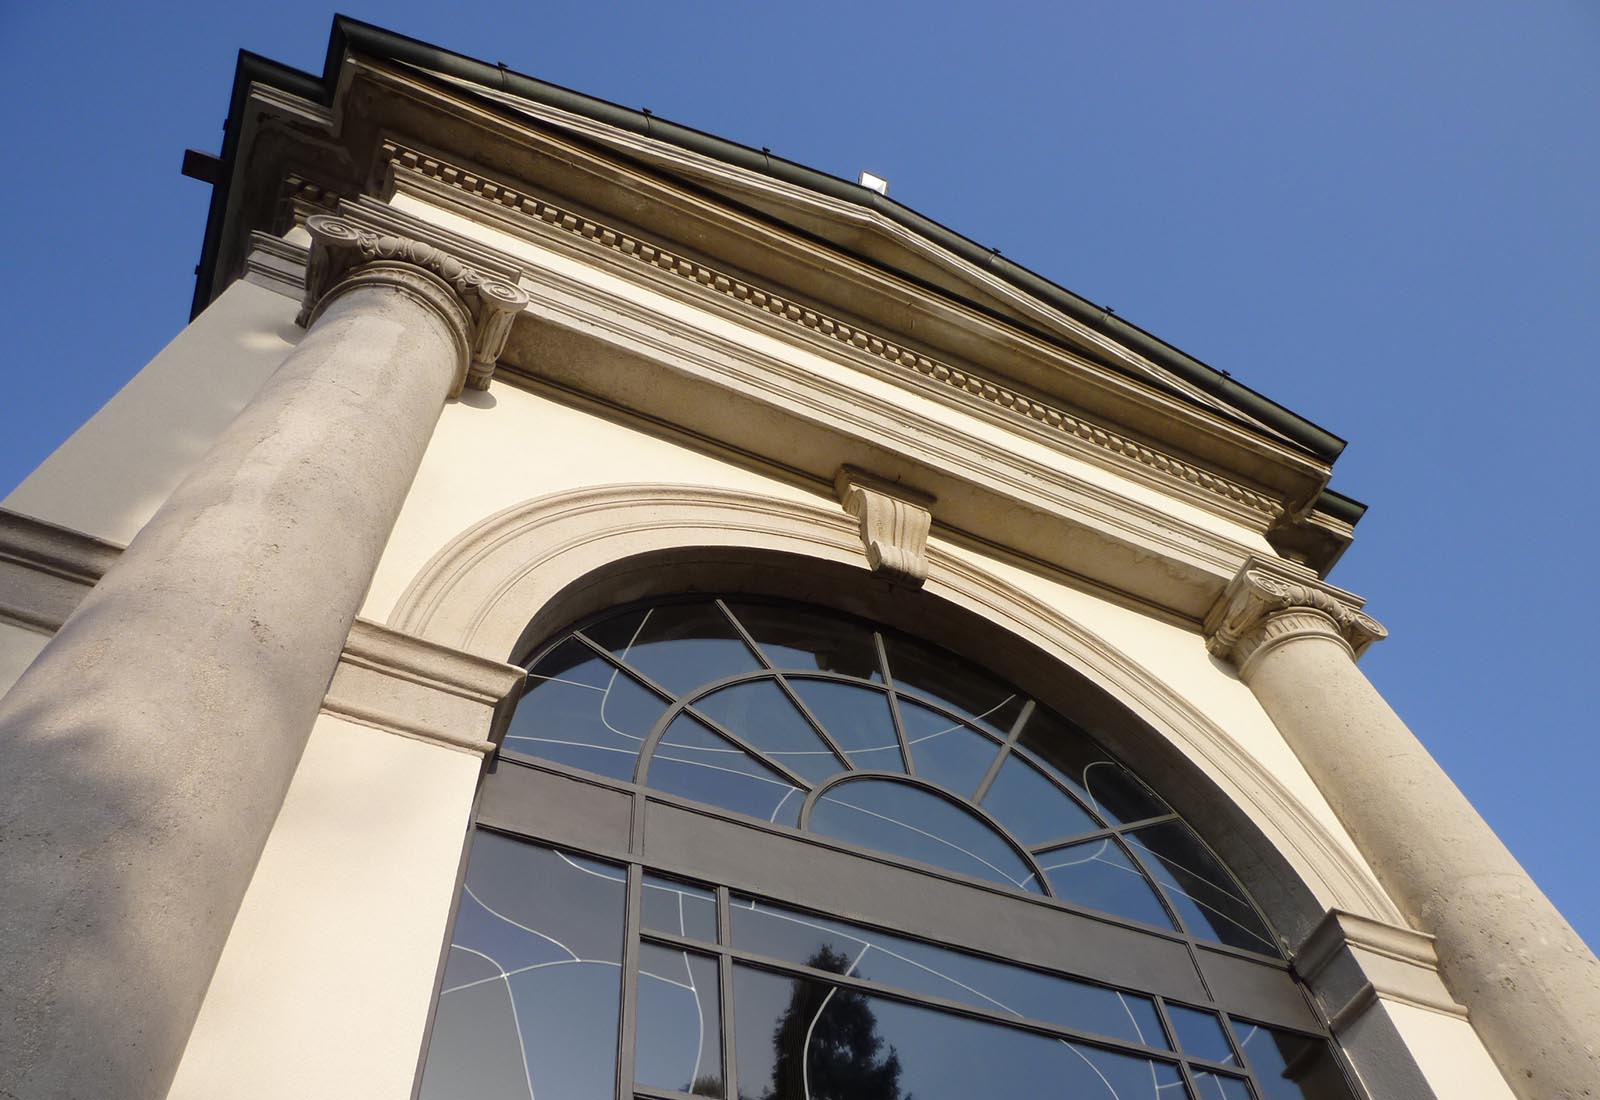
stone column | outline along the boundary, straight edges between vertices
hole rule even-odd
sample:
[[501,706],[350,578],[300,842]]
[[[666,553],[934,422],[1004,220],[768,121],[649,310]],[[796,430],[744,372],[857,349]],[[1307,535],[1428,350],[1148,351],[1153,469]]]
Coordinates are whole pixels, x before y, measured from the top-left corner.
[[1525,1100],[1575,1100],[1600,1096],[1600,963],[1355,664],[1357,655],[1386,631],[1360,610],[1360,601],[1279,561],[1252,559],[1230,585],[1205,622],[1210,651],[1233,662],[1333,808],[1389,893],[1416,928],[1434,936],[1441,974],[1516,1093]]
[[120,556],[0,704],[0,1096],[40,1100],[155,1100],[165,1095],[243,894],[290,782],[358,609],[445,401],[470,379],[483,383],[526,295],[423,243],[367,233],[341,220],[317,216],[307,225],[313,236],[302,341]]

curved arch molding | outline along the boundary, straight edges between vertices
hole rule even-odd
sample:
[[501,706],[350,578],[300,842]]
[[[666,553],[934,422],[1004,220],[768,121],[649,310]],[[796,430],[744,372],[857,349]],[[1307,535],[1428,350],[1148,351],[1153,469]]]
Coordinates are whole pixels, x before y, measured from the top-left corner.
[[[599,583],[596,573],[635,559],[675,552],[775,554],[812,563],[857,569],[867,578],[857,522],[839,509],[716,487],[638,483],[574,490],[534,498],[490,516],[455,537],[427,563],[401,596],[388,621],[390,628],[500,662],[519,656],[531,619],[576,588]],[[1368,872],[1280,781],[1210,718],[1134,659],[1032,595],[937,546],[930,546],[926,594],[978,616],[1078,671],[1157,731],[1250,819],[1323,909],[1335,907],[1391,923],[1403,923],[1399,913]],[[669,591],[658,577],[649,595]],[[1281,930],[1300,921],[1284,921],[1274,914]],[[546,630],[566,624],[547,621]],[[1262,897],[1259,883],[1247,883]]]

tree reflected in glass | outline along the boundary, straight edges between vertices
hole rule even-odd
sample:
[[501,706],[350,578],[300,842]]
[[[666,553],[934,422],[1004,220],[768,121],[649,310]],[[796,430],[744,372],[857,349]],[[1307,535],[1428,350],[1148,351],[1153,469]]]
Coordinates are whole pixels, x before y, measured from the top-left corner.
[[[762,1100],[895,1100],[901,1100],[900,1084],[901,1062],[893,1045],[884,1052],[884,1041],[878,1033],[876,1018],[864,994],[845,988],[830,988],[814,982],[795,981],[790,1001],[773,1030],[774,1057],[772,1079]],[[843,975],[852,968],[850,958],[825,946],[805,961],[809,967]]]

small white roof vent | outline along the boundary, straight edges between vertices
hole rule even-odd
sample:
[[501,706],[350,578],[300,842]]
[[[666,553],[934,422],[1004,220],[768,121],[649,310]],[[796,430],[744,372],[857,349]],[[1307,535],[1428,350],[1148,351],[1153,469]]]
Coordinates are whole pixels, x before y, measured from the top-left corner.
[[870,172],[863,170],[859,176],[858,183],[862,186],[874,191],[881,195],[887,195],[888,187],[888,181]]

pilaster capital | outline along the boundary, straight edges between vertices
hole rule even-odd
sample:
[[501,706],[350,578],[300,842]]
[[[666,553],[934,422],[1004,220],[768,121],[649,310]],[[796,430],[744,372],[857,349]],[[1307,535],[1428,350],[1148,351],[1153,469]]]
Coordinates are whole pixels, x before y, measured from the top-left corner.
[[926,546],[931,527],[932,496],[874,476],[851,466],[843,466],[836,475],[835,486],[837,497],[847,513],[858,520],[868,563],[873,573],[893,582],[919,587],[925,582],[928,572]]
[[313,239],[306,271],[306,291],[297,323],[308,328],[337,294],[360,285],[384,284],[407,290],[443,316],[456,336],[461,358],[451,396],[458,395],[464,386],[487,390],[497,359],[503,350],[516,315],[529,303],[528,294],[512,283],[484,273],[442,249],[408,237],[376,233],[333,215],[312,215],[304,224]]
[[1361,598],[1306,575],[1301,568],[1280,560],[1253,556],[1245,563],[1207,615],[1203,628],[1210,653],[1233,662],[1242,672],[1255,655],[1295,637],[1320,636],[1339,641],[1356,657],[1374,642],[1388,636],[1384,627],[1362,611]]

